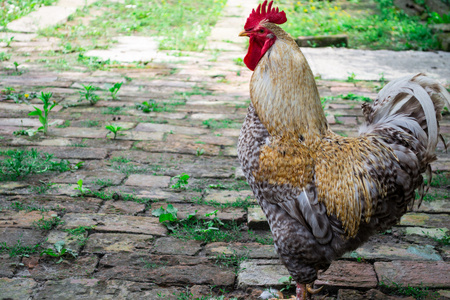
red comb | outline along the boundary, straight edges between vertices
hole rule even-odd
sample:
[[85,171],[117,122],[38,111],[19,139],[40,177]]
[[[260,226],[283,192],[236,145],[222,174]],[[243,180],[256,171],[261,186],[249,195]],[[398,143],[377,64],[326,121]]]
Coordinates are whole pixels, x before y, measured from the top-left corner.
[[266,11],[267,0],[265,0],[263,3],[258,5],[257,10],[253,9],[245,24],[244,29],[247,30],[256,27],[261,21],[266,20],[269,22],[277,24],[281,24],[286,23],[287,19],[284,11],[279,12],[279,8],[272,8],[273,1],[270,2]]

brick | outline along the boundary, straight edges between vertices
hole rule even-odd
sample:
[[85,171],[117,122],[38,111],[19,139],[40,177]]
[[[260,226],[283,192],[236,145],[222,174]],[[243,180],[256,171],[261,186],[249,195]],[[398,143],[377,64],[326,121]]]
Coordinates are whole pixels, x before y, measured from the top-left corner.
[[131,174],[125,183],[125,185],[134,186],[146,187],[151,188],[169,188],[170,178],[169,176],[159,176],[149,175],[135,174]]
[[159,222],[158,218],[133,216],[102,214],[84,214],[68,213],[62,218],[64,222],[63,229],[72,229],[81,226],[96,226],[94,230],[101,232],[115,232],[132,233],[147,234],[159,236],[166,235],[167,229],[161,224]]
[[202,241],[188,240],[181,240],[176,238],[170,237],[163,237],[156,240],[154,244],[153,251],[151,252],[158,254],[182,255],[194,255],[198,253],[202,248],[201,246],[203,242]]
[[263,260],[246,260],[240,264],[240,270],[238,276],[238,288],[244,288],[248,286],[258,286],[277,287],[281,287],[282,285],[279,281],[279,279],[286,276],[288,277],[290,276],[287,270],[281,263],[279,260]]
[[343,261],[334,261],[326,271],[322,273],[319,273],[318,278],[314,283],[321,287],[322,285],[330,287],[346,288],[350,287],[357,288],[375,288],[377,285],[377,277],[373,267],[371,264]]
[[445,262],[441,261],[435,262],[424,262],[402,261],[395,261],[391,262],[375,262],[374,265],[375,270],[380,281],[383,281],[385,284],[390,285],[394,282],[398,284],[402,284],[403,286],[420,287],[420,286],[434,288],[450,288],[450,262]]
[[152,243],[154,239],[153,235],[143,234],[136,234],[114,233],[95,233],[90,235],[88,240],[83,251],[90,253],[102,254],[114,252],[125,252],[129,253],[131,252],[135,253],[140,252],[148,252],[152,247]]

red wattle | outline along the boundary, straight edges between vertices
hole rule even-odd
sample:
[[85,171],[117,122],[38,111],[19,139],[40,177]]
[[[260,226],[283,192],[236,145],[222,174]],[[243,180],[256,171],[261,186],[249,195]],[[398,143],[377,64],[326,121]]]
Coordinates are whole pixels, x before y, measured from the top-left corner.
[[253,36],[250,37],[248,52],[244,59],[244,62],[249,69],[253,71],[254,71],[260,60],[268,49],[272,46],[275,41],[275,38],[268,39],[262,40],[257,38]]

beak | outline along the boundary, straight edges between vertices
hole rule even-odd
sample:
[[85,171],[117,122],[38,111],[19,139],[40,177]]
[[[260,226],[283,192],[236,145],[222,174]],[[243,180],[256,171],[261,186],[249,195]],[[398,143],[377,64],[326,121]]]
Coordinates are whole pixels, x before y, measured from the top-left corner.
[[244,31],[243,31],[239,33],[239,36],[250,36],[250,32]]

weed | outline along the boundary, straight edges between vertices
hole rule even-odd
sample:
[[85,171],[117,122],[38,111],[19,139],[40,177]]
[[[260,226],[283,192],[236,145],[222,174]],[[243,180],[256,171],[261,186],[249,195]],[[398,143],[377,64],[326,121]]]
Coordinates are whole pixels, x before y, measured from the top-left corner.
[[236,276],[239,271],[239,268],[241,263],[246,260],[248,259],[248,251],[244,254],[237,254],[235,249],[234,251],[233,249],[233,253],[231,254],[222,253],[216,256],[215,263],[216,264],[220,266],[224,266],[228,268],[233,268]]
[[122,114],[122,112],[123,108],[121,107],[106,107],[102,112],[102,114],[109,115],[115,115]]
[[22,241],[19,239],[15,245],[11,246],[7,246],[6,242],[0,243],[0,253],[8,253],[10,258],[11,257],[23,256],[27,257],[31,254],[37,253],[40,249],[41,248],[41,244],[39,243],[35,245],[30,246],[26,246],[22,245]]
[[282,284],[285,286],[279,291],[282,292],[286,290],[290,290],[293,285],[293,278],[290,276],[282,276],[278,281],[278,283]]
[[57,187],[55,187],[56,183],[49,182],[45,182],[40,180],[41,185],[30,187],[30,192],[39,194],[43,194],[48,192],[49,191],[53,190],[57,190]]
[[[432,178],[431,183],[430,181],[430,186],[435,187],[445,187],[450,186],[450,174],[447,173],[443,171],[436,171],[436,173]],[[425,184],[429,181],[425,180]]]
[[41,92],[41,95],[37,97],[43,102],[43,110],[40,109],[34,106],[33,106],[36,110],[31,112],[27,115],[32,116],[38,116],[40,122],[43,126],[39,127],[38,130],[43,132],[44,135],[46,135],[48,130],[48,126],[53,124],[48,124],[48,115],[51,110],[57,105],[57,101],[50,102],[50,98],[52,97],[52,93],[51,92],[47,93]]
[[188,180],[190,177],[188,174],[184,173],[180,174],[182,175],[178,175],[171,178],[171,181],[175,179],[178,181],[170,187],[173,189],[186,189],[186,185],[188,184]]
[[142,263],[144,264],[144,268],[151,269],[153,269],[166,266],[169,263],[165,262],[158,262],[160,263],[151,262],[147,261],[142,258],[141,259]]
[[65,233],[66,232],[70,235],[69,238],[71,240],[75,239],[80,246],[84,246],[89,238],[87,234],[89,230],[93,230],[95,228],[95,224],[94,226],[79,226],[75,228],[71,229],[65,229]]
[[15,72],[18,73],[19,73],[19,69],[18,68],[20,64],[15,61],[14,60],[13,64],[15,68]]
[[407,296],[411,296],[415,298],[416,299],[430,299],[430,296],[432,297],[431,299],[436,299],[438,296],[436,292],[433,292],[429,291],[428,287],[423,287],[422,283],[419,287],[411,287],[409,284],[405,287],[401,284],[392,281],[390,282],[380,281],[380,287],[387,290],[391,293],[397,295]]
[[233,59],[234,63],[239,66],[244,66],[244,64],[243,59],[239,57],[240,58]]
[[99,96],[94,92],[99,89],[98,88],[89,84],[89,85],[80,84],[83,86],[84,90],[80,91],[79,90],[80,98],[78,101],[79,102],[86,100],[92,105],[95,105],[99,100]]
[[116,162],[127,163],[131,161],[131,160],[125,157],[121,156],[116,156],[118,157],[113,157],[109,160],[112,162]]
[[87,195],[91,194],[91,190],[87,188],[83,187],[83,180],[81,179],[77,181],[77,185],[79,185],[73,189],[80,191],[78,192],[80,192],[80,196],[83,197],[86,195]]
[[248,230],[249,237],[256,242],[265,245],[273,245],[274,243],[273,238],[272,236],[266,237],[262,237],[257,235],[254,231],[250,230]]
[[86,121],[82,121],[80,125],[84,127],[97,127],[99,125],[99,121],[91,120],[84,120]]
[[50,219],[45,219],[45,217],[43,215],[42,218],[37,221],[35,221],[33,222],[33,226],[34,228],[46,231],[48,231],[54,228],[59,225],[64,224],[64,223],[58,215],[54,214],[52,214]]
[[349,76],[348,76],[346,81],[349,82],[354,83],[358,81],[356,78],[356,74],[352,72]]
[[17,201],[11,203],[10,208],[17,211],[37,211],[46,212],[54,209],[31,206],[27,205],[26,207],[25,205]]
[[443,236],[438,238],[439,237],[433,237],[434,240],[440,244],[448,246],[449,244],[450,246],[450,235],[447,234],[447,231],[443,231],[445,230],[441,228],[439,230],[443,232],[444,235]]
[[39,152],[33,148],[30,150],[8,150],[4,151],[0,150],[0,156],[6,156],[7,158],[0,160],[0,180],[16,180],[24,178],[29,175],[42,173],[50,171],[54,171],[65,172],[79,167],[79,165],[74,166],[70,166],[70,162],[66,160],[60,160],[60,162],[53,161],[53,154]]
[[233,120],[227,119],[221,120],[209,119],[202,122],[202,124],[206,126],[209,129],[215,130],[216,129],[223,128],[238,127],[236,126],[238,125],[234,126]]
[[6,47],[9,47],[7,48],[11,47],[11,44],[14,39],[14,36],[13,36],[9,38],[5,38],[4,40],[6,43]]
[[47,255],[60,259],[55,263],[60,264],[63,260],[63,256],[67,256],[69,255],[73,257],[73,258],[77,258],[78,254],[74,251],[70,249],[65,247],[65,241],[62,240],[57,242],[53,245],[53,249],[51,248],[46,249],[42,251],[41,250],[40,256],[45,255],[43,254]]
[[200,156],[204,154],[205,150],[202,148],[197,148],[196,152],[196,156]]
[[113,186],[114,184],[111,179],[103,180],[104,179],[99,179],[94,182],[95,185],[104,186],[108,187],[109,186]]
[[108,125],[104,127],[110,131],[107,135],[110,133],[113,133],[114,135],[113,139],[117,139],[116,138],[119,131],[123,130],[123,128],[114,124],[110,125]]
[[141,103],[143,104],[136,104],[136,108],[139,110],[141,110],[145,113],[153,112],[158,106],[158,104],[153,100],[148,100],[150,101],[145,101]]
[[128,175],[131,174],[144,174],[149,172],[149,168],[145,166],[141,166],[125,163],[127,164],[113,164],[112,168],[113,167],[116,170],[120,172]]
[[348,95],[342,95],[336,96],[346,100],[360,101],[365,102],[372,102],[372,99],[368,97],[360,95],[358,95],[351,93],[346,94]]
[[111,88],[110,86],[109,90],[111,94],[112,99],[115,100],[117,99],[117,94],[119,91],[123,83],[124,82],[117,82],[119,83],[115,83]]
[[6,52],[0,52],[0,62],[3,61],[7,61],[11,58],[11,54],[9,54]]
[[205,214],[205,217],[215,216],[209,219],[200,219],[196,218],[197,210],[194,214],[190,214],[184,219],[178,219],[177,214],[177,209],[173,207],[170,203],[165,210],[163,207],[152,211],[152,215],[159,217],[161,223],[169,229],[172,235],[179,238],[199,240],[207,242],[216,242],[220,241],[229,242],[237,239],[241,237],[240,228],[235,222],[228,224],[223,223],[217,216],[217,210],[213,212]]
[[58,128],[65,128],[70,127],[71,123],[71,121],[69,120],[65,120],[63,124],[55,126]]

